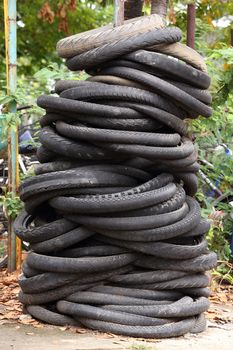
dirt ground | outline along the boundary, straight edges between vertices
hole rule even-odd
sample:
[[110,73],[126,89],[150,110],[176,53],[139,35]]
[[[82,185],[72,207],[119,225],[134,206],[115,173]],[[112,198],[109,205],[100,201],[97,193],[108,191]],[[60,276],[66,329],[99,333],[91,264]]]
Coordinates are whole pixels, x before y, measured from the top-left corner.
[[33,319],[28,315],[23,313],[22,306],[17,299],[17,295],[19,291],[19,287],[17,283],[18,274],[16,273],[9,275],[5,271],[0,273],[0,350],[39,350],[43,349],[48,350],[119,350],[123,349],[134,350],[211,350],[219,349],[224,350],[231,350],[233,346],[233,286],[223,286],[215,285],[213,289],[213,295],[211,299],[212,304],[207,314],[208,322],[208,329],[203,333],[198,335],[188,334],[182,337],[162,340],[150,339],[150,340],[121,337],[110,334],[102,333],[81,328],[57,327],[43,324]]
[[81,330],[77,331],[68,330],[58,327],[47,326],[42,328],[36,328],[30,325],[5,324],[0,326],[0,350],[39,350],[43,349],[50,350],[121,350],[125,349],[132,350],[211,350],[219,349],[224,350],[231,350],[233,342],[233,323],[229,323],[223,326],[209,321],[209,327],[204,333],[197,335],[193,335],[189,334],[182,337],[162,340],[145,340],[121,337],[93,332],[88,332],[80,333]]

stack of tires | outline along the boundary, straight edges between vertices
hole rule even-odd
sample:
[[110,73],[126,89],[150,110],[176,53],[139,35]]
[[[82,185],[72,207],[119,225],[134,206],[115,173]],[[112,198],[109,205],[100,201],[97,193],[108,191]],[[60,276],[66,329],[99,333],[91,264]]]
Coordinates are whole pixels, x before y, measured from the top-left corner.
[[122,27],[113,28],[108,26],[61,40],[57,46],[58,54],[66,59],[67,67],[74,71],[85,70],[90,76],[86,81],[72,80],[57,81],[55,88],[56,95],[44,95],[38,98],[38,105],[46,111],[41,120],[40,140],[42,145],[38,151],[38,159],[41,163],[36,169],[36,176],[26,180],[21,186],[20,193],[26,207],[15,222],[15,232],[23,240],[30,243],[31,251],[23,265],[23,273],[19,281],[22,290],[18,297],[32,317],[56,325],[75,325],[128,336],[160,338],[182,335],[188,332],[201,332],[206,328],[203,314],[209,307],[209,276],[205,273],[216,265],[216,255],[208,250],[205,235],[209,229],[209,223],[201,217],[199,204],[193,197],[197,190],[197,153],[191,139],[185,119],[211,115],[211,97],[208,91],[210,81],[203,58],[193,50],[180,43],[181,31],[176,27],[163,28],[163,23],[159,16],[154,15],[127,21]]

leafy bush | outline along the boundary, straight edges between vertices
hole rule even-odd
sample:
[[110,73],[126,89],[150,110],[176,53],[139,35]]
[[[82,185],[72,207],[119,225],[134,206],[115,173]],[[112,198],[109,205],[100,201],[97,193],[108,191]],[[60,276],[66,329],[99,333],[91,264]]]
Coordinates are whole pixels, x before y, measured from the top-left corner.
[[192,128],[196,138],[196,143],[199,150],[199,158],[201,166],[201,170],[222,194],[219,198],[214,191],[210,188],[204,179],[200,176],[200,190],[197,195],[202,207],[202,212],[204,216],[211,220],[212,226],[207,238],[210,248],[218,253],[219,265],[213,274],[219,279],[233,283],[232,263],[231,265],[232,255],[230,245],[233,229],[233,175],[232,171],[233,167],[233,156],[232,152],[233,148],[233,89],[233,48],[228,48],[223,44],[223,48],[212,50],[207,50],[207,63],[212,79],[212,83],[211,87],[213,98],[213,115],[210,119],[200,118],[192,122]]

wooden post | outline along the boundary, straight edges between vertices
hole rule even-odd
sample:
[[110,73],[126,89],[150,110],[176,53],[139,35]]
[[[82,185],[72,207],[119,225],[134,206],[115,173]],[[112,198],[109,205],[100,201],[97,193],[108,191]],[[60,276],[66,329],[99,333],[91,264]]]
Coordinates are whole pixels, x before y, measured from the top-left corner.
[[167,10],[168,4],[168,0],[151,0],[151,14],[157,14],[161,16],[164,22],[165,20],[166,22]]
[[193,4],[188,4],[187,9],[187,46],[188,46],[194,49],[195,45],[195,28],[196,12],[196,8],[195,3],[191,3]]
[[[16,47],[17,43],[16,32],[16,0],[4,0],[4,13],[5,35],[6,64],[7,92],[10,95],[15,93],[16,89],[16,85],[17,73],[16,69],[17,61],[17,52]],[[18,155],[18,131],[11,128],[10,127],[8,135],[8,191],[16,196],[18,192],[19,180]],[[21,261],[21,242],[15,235],[13,229],[13,220],[10,216],[8,219],[8,271],[11,272],[20,267]],[[15,114],[17,110],[16,102],[9,103],[8,111]]]
[[124,24],[124,0],[114,0],[114,26],[122,26],[120,25]]

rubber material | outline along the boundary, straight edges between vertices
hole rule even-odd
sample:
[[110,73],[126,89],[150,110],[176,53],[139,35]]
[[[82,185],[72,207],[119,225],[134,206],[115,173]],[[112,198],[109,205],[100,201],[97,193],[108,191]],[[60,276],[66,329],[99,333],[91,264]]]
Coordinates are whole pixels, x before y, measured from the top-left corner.
[[201,210],[197,201],[193,198],[197,191],[198,156],[186,118],[209,117],[211,113],[211,96],[207,89],[211,83],[203,58],[193,50],[178,42],[181,38],[181,30],[173,27],[165,28],[161,17],[154,15],[131,20],[118,27],[108,26],[72,36],[59,41],[57,48],[61,56],[65,57],[67,66],[73,70],[85,69],[90,76],[87,80],[70,79],[57,81],[51,95],[43,95],[38,98],[37,105],[44,109],[44,114],[40,121],[41,128],[37,156],[40,164],[35,166],[35,175],[26,179],[20,186],[20,197],[24,204],[24,209],[15,221],[14,230],[30,250],[23,264],[19,282],[20,288],[19,299],[31,315],[41,321],[53,324],[84,327],[130,336],[152,338],[179,336],[188,332],[199,333],[206,328],[204,313],[209,308],[210,274],[205,272],[217,265],[217,255],[209,251],[205,237],[210,227],[209,223],[201,217]]

